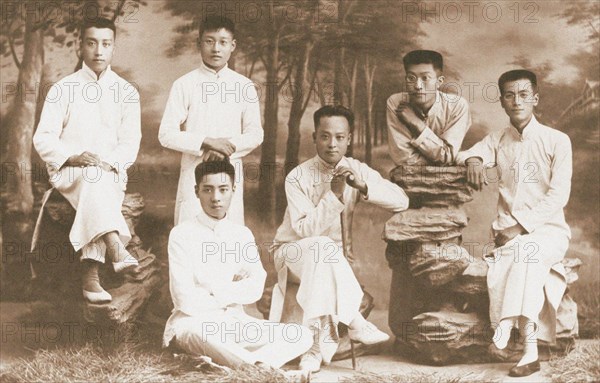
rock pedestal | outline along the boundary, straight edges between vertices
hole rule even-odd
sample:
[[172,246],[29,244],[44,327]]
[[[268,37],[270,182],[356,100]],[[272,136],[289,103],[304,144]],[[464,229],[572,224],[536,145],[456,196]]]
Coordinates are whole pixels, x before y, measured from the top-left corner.
[[[409,209],[394,215],[385,225],[383,236],[387,243],[386,257],[393,272],[390,293],[389,326],[396,336],[396,345],[399,353],[410,355],[426,363],[441,365],[451,363],[473,363],[519,359],[519,351],[501,352],[492,345],[493,329],[489,321],[489,301],[486,282],[487,264],[481,257],[476,258],[461,246],[463,229],[467,226],[468,218],[462,205],[472,200],[472,191],[466,184],[466,169],[462,167],[401,166],[391,171],[391,179],[405,190],[410,199]],[[566,293],[557,315],[557,344],[540,346],[542,357],[548,357],[544,350],[563,351],[577,334],[577,311],[575,302]],[[578,259],[564,259],[569,284],[578,278],[576,272],[581,263]],[[513,342],[507,349],[514,349],[518,346]]]
[[84,319],[90,322],[113,324],[123,324],[136,318],[159,284],[160,280],[159,273],[160,265],[156,260],[156,256],[143,249],[143,243],[136,233],[135,228],[144,209],[143,197],[138,193],[126,194],[122,207],[122,212],[128,225],[132,238],[126,248],[140,262],[140,272],[134,276],[117,275],[106,263],[100,270],[101,285],[112,295],[113,299],[110,303],[100,304],[92,304],[84,301],[81,292],[81,273],[79,257],[70,244],[69,233],[76,212],[59,192],[54,189],[45,205],[41,220],[38,224],[37,237],[34,241],[35,250],[30,256],[30,264],[37,295],[41,298],[67,306],[79,305]]

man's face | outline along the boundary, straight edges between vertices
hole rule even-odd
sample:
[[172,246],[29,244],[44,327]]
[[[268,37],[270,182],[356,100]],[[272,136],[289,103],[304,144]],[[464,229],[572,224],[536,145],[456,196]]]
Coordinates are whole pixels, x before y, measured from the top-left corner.
[[444,80],[444,76],[439,76],[432,64],[424,64],[419,64],[411,65],[406,68],[406,83],[411,103],[418,106],[429,105],[435,102],[436,92]]
[[226,65],[230,57],[236,46],[236,42],[231,33],[222,27],[220,30],[205,31],[202,35],[198,43],[202,58],[205,65],[210,68],[218,71]]
[[334,167],[346,153],[351,137],[349,125],[347,119],[342,116],[332,116],[330,117],[322,117],[320,120],[316,130],[313,134],[313,139],[315,143],[317,152],[320,158]]
[[230,205],[234,190],[235,189],[231,178],[227,173],[219,173],[215,174],[206,174],[196,187],[195,185],[195,192],[205,213],[213,218],[220,219],[224,218]]
[[535,92],[529,79],[519,79],[519,80],[507,82],[503,86],[501,100],[501,104],[513,124],[518,127],[523,127],[532,117],[534,107],[538,105],[539,99],[539,95]]
[[104,71],[111,63],[115,47],[114,36],[114,32],[108,28],[100,28],[93,27],[85,29],[81,45],[81,51],[85,64],[98,75]]

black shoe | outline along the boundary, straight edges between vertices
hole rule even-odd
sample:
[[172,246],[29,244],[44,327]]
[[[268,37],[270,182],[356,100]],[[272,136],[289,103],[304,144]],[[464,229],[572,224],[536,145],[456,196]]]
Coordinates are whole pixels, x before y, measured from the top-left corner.
[[528,376],[536,372],[540,371],[540,366],[539,359],[535,361],[521,366],[514,365],[509,371],[509,377],[523,377]]

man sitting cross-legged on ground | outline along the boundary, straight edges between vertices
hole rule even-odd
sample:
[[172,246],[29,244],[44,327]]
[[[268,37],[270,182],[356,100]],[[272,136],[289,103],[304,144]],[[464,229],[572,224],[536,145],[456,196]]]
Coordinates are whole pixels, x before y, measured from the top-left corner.
[[389,337],[364,318],[359,311],[363,292],[343,252],[341,221],[341,215],[345,210],[354,208],[354,203],[361,199],[373,203],[393,212],[405,210],[408,205],[408,198],[400,187],[386,180],[376,171],[357,160],[345,156],[351,138],[350,131],[354,118],[351,111],[341,106],[325,106],[314,113],[315,131],[313,135],[317,155],[292,170],[286,178],[285,187],[288,206],[282,223],[276,234],[273,247],[275,266],[278,272],[278,284],[274,289],[271,307],[270,320],[281,321],[287,280],[299,283],[297,300],[303,311],[302,323],[310,327],[314,336],[313,346],[301,359],[300,367],[305,370],[318,371],[322,362],[328,363],[337,349],[337,323],[341,322],[349,326],[349,335],[352,340],[368,344],[373,344],[386,341]]
[[566,222],[563,210],[569,199],[572,170],[572,152],[570,139],[566,134],[539,123],[532,112],[539,99],[535,74],[525,70],[513,70],[500,75],[499,82],[501,104],[510,119],[510,126],[489,135],[467,151],[459,153],[459,162],[468,164],[468,181],[479,189],[486,182],[484,165],[496,167],[499,180],[499,200],[497,217],[492,226],[495,237],[496,249],[485,258],[489,265],[487,280],[490,303],[490,317],[492,324],[497,325],[493,341],[499,349],[505,348],[510,337],[511,328],[518,325],[524,346],[524,356],[508,373],[512,376],[527,376],[539,370],[537,339],[553,342],[555,338],[556,311],[566,288],[565,271],[561,262],[567,252],[570,236],[570,229]]
[[218,364],[230,367],[237,367],[245,363],[277,368],[308,350],[312,342],[312,335],[307,328],[299,325],[275,323],[257,319],[246,314],[242,305],[254,303],[261,297],[266,277],[252,233],[247,227],[230,221],[226,216],[234,191],[235,169],[228,161],[201,162],[195,169],[195,192],[202,209],[197,216],[178,225],[171,230],[168,243],[170,290],[174,306],[173,312],[166,325],[163,341],[167,347],[173,339],[180,348],[192,354],[209,356]]

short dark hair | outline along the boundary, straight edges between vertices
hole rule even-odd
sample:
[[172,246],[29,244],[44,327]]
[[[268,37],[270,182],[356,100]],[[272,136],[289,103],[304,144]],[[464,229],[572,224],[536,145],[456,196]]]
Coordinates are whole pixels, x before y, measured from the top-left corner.
[[81,24],[80,29],[80,40],[83,40],[86,30],[93,27],[101,29],[107,28],[112,30],[114,34],[114,39],[116,39],[116,27],[115,22],[109,19],[100,17],[94,18],[84,18],[84,20]]
[[438,52],[430,50],[413,50],[405,55],[403,58],[403,62],[405,70],[408,70],[408,67],[412,65],[423,64],[432,64],[435,70],[443,71],[443,59],[442,55]]
[[325,105],[316,111],[313,116],[315,132],[319,125],[321,118],[325,117],[340,116],[345,117],[348,122],[351,131],[353,130],[354,122],[354,115],[351,110],[341,105]]
[[228,31],[235,37],[235,25],[233,21],[225,16],[212,15],[206,17],[201,23],[199,29],[199,37],[201,38],[204,32],[209,31],[213,31],[217,30],[224,29]]
[[503,86],[508,82],[517,81],[517,80],[526,79],[530,81],[532,85],[532,90],[536,93],[538,92],[537,79],[536,75],[532,72],[527,70],[521,69],[515,69],[517,70],[512,70],[504,73],[499,77],[498,82],[500,93],[502,95],[504,94],[503,90]]
[[226,158],[225,160],[215,161],[203,162],[197,165],[195,169],[195,181],[198,186],[205,175],[216,174],[224,173],[229,175],[233,185],[235,178],[235,169],[233,165]]

